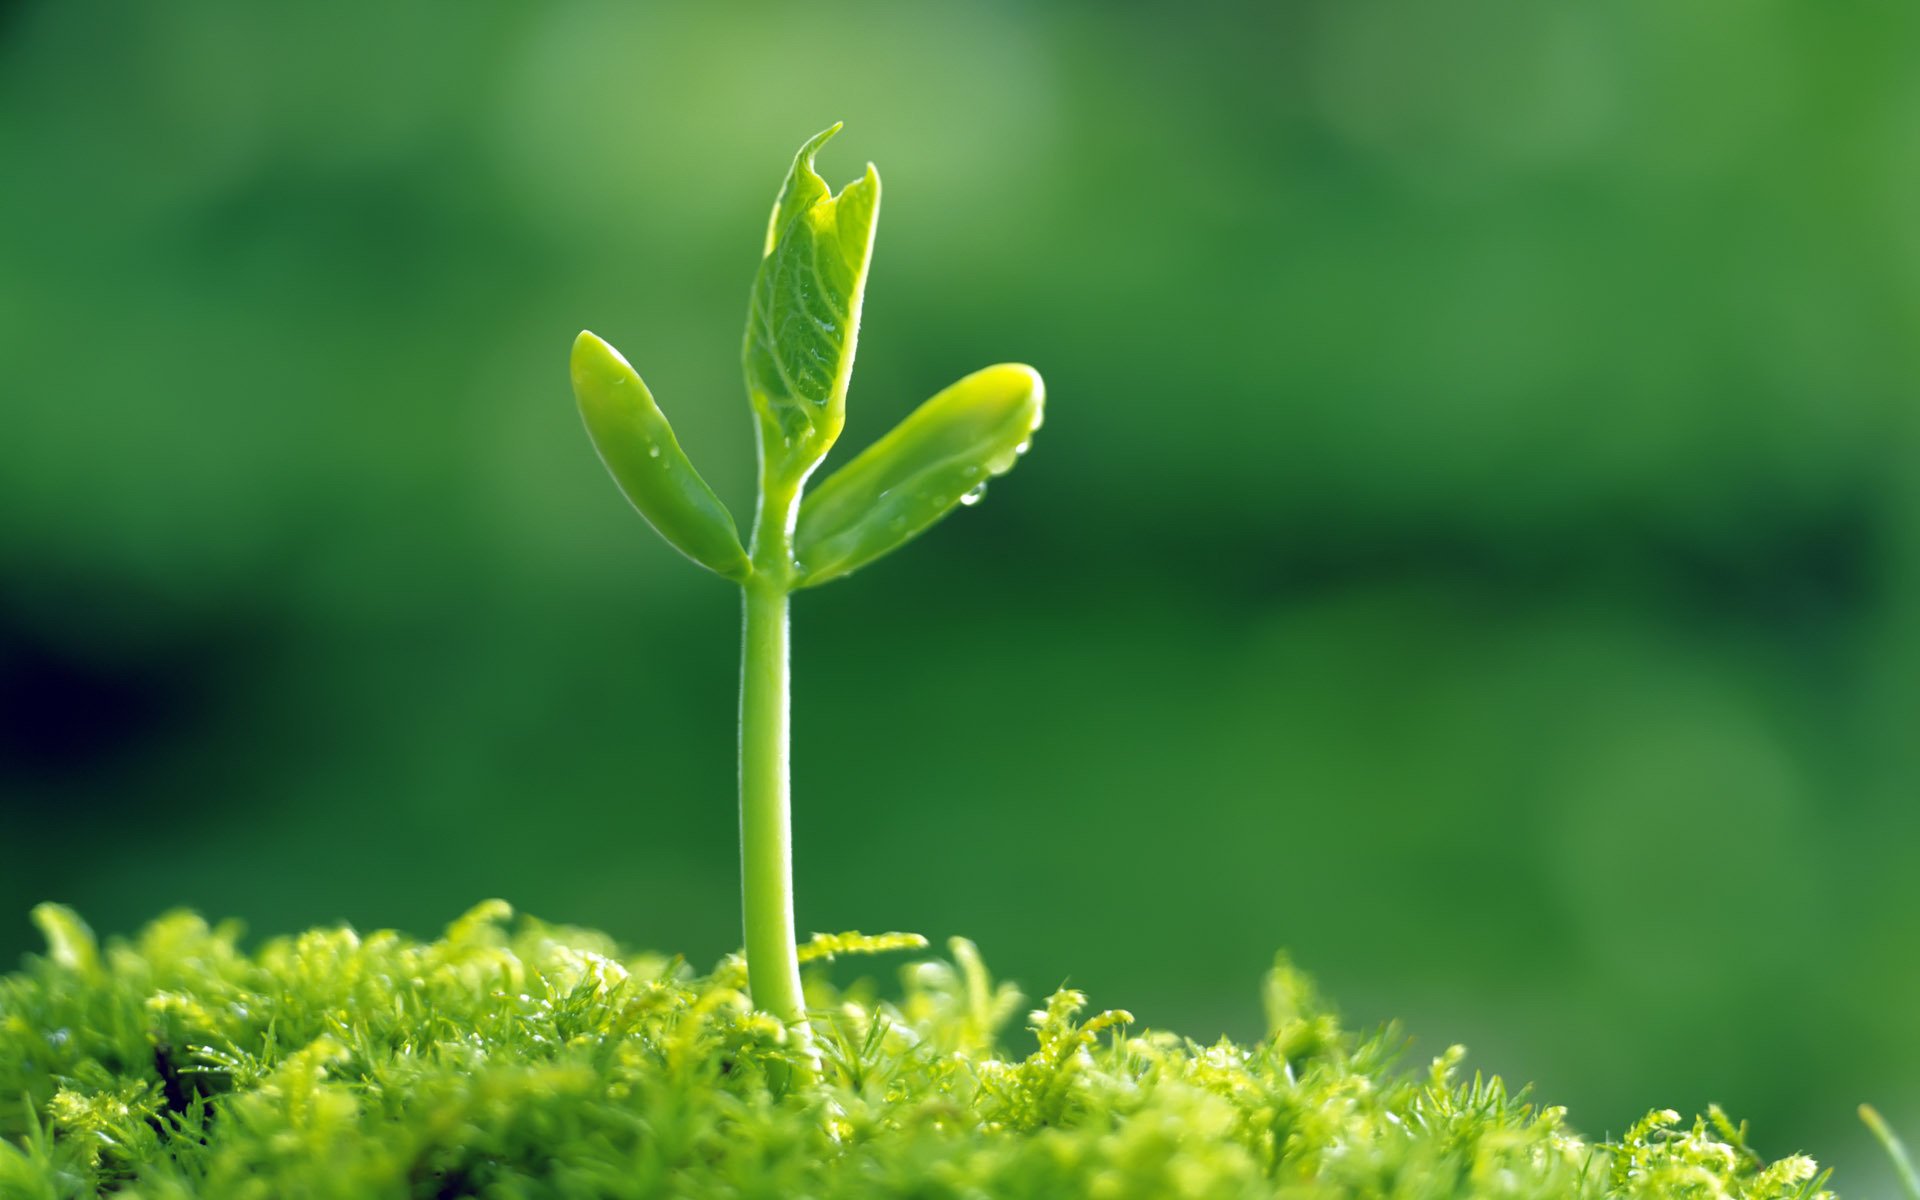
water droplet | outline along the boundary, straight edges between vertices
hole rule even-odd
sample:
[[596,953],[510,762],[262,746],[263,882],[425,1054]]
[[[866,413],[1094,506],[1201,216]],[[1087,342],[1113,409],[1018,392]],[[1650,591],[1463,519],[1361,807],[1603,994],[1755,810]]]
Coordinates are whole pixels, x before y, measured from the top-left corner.
[[976,485],[960,497],[960,504],[964,506],[973,506],[986,496],[987,486],[984,482]]
[[971,479],[977,479],[981,472],[981,467],[970,465],[963,470],[964,477]]
[[649,447],[648,453],[650,458],[658,459],[662,453],[658,445],[653,445]]
[[1014,452],[1016,456],[1024,456],[1031,449],[1031,438],[1018,444],[1015,448]]

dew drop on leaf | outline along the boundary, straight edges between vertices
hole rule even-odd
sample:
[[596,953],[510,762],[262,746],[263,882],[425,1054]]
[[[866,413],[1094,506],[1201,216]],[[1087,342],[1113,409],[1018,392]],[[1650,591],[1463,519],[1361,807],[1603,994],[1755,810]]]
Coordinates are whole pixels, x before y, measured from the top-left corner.
[[974,486],[960,497],[960,504],[964,506],[973,506],[986,496],[987,486],[984,482]]

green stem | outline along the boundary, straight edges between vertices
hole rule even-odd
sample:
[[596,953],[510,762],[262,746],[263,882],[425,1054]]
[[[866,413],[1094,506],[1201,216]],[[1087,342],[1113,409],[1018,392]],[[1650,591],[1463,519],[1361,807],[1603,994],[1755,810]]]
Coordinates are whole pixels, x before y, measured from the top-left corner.
[[798,489],[763,491],[752,541],[753,574],[743,583],[743,648],[740,723],[740,793],[744,934],[750,993],[755,1006],[780,1018],[810,1046],[797,960],[793,898],[789,766],[789,694],[788,599],[792,574],[792,532]]
[[791,859],[789,768],[788,601],[785,589],[757,576],[744,585],[744,617],[740,765],[744,933],[751,995],[755,1006],[792,1025],[804,1018],[795,945]]

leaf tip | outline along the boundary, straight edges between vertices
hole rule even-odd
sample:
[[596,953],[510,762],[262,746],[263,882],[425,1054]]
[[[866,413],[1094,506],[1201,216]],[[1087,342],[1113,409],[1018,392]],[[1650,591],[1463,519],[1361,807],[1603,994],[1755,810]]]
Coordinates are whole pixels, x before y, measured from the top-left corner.
[[[866,210],[865,220],[870,224],[879,204],[881,192],[881,181],[876,165],[869,161],[861,178],[846,186],[838,199],[845,199],[849,196],[853,196],[864,202]],[[871,237],[871,229],[867,234]]]
[[821,148],[844,128],[844,122],[837,121],[832,124],[806,141],[799,152],[798,158],[809,170],[813,169],[814,160]]
[[996,369],[1004,373],[1010,387],[1015,387],[1031,395],[1035,407],[1044,406],[1045,392],[1044,380],[1038,371],[1030,365],[1022,363],[1007,363],[998,365]]
[[1024,413],[1028,430],[1039,429],[1044,417],[1045,395],[1044,380],[1036,369],[1024,363],[1001,363],[982,369],[973,377],[982,396],[991,397],[1012,413]]
[[574,341],[570,357],[570,375],[577,391],[624,380],[626,376],[634,374],[632,367],[616,348],[590,331],[582,330]]

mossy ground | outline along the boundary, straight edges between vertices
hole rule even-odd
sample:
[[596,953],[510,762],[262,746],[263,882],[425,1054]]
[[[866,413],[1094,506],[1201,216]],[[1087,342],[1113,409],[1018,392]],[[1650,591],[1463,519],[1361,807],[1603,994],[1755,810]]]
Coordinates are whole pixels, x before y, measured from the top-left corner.
[[[1346,1033],[1284,962],[1265,985],[1270,1035],[1250,1047],[1136,1030],[1124,1012],[1086,1013],[1084,996],[1058,991],[1029,1020],[1030,1034],[1008,1033],[1021,997],[990,979],[970,944],[953,942],[950,958],[911,962],[897,990],[809,982],[821,1055],[816,1084],[795,1082],[807,1066],[785,1028],[749,1007],[737,958],[699,975],[677,959],[625,953],[597,933],[519,920],[497,901],[474,908],[435,942],[325,928],[243,952],[235,928],[176,913],[103,950],[73,914],[49,905],[35,912],[51,948],[0,982],[0,1197],[648,1197],[1145,1197],[1812,1198],[1825,1181],[1804,1157],[1765,1163],[1718,1112],[1690,1122],[1657,1110],[1615,1142],[1588,1142],[1495,1079],[1459,1077],[1457,1048],[1422,1068],[1403,1067],[1400,1036]],[[816,938],[805,957],[923,947],[918,937]]]

